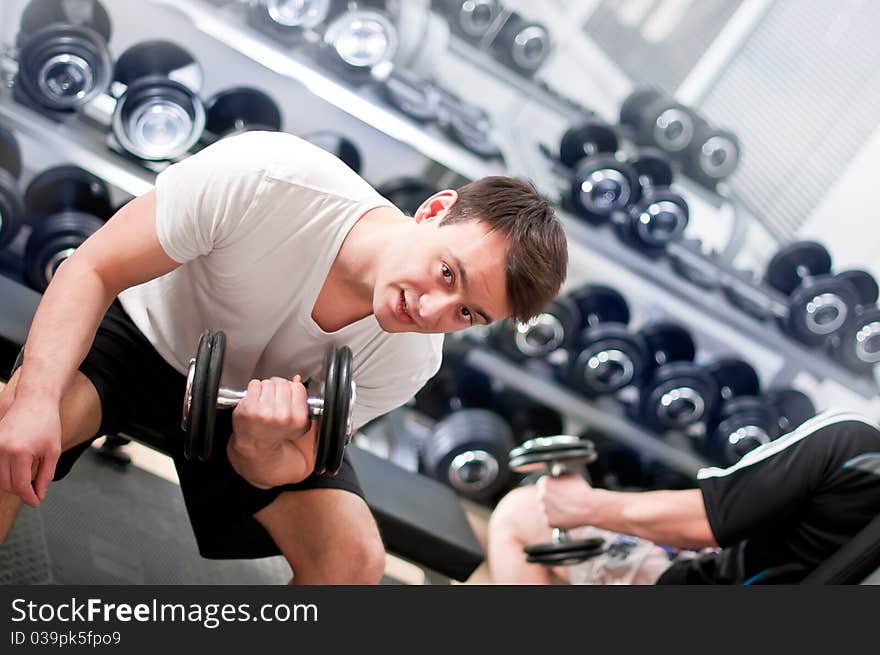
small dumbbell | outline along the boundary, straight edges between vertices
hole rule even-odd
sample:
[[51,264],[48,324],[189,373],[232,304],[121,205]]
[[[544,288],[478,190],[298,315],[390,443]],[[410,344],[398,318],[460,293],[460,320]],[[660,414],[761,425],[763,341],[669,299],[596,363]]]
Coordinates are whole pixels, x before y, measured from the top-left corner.
[[492,51],[495,57],[508,67],[527,77],[533,76],[550,55],[552,48],[552,40],[550,32],[546,26],[538,22],[527,20],[516,12],[509,12],[503,25],[492,42]]
[[392,72],[381,87],[386,100],[391,105],[407,116],[421,123],[428,123],[438,120],[438,110],[440,95],[438,90],[429,80],[404,69],[400,69]]
[[135,44],[122,53],[116,62],[114,79],[125,88],[118,98],[111,122],[113,136],[121,149],[134,157],[146,161],[169,161],[182,157],[200,140],[206,121],[204,105],[198,95],[202,81],[201,69],[192,54],[177,44],[163,40],[151,40]]
[[857,291],[851,281],[831,275],[831,257],[827,249],[819,243],[811,241],[798,241],[780,248],[772,258],[766,269],[764,279],[769,286],[788,296],[788,310],[780,322],[784,330],[794,338],[808,345],[817,346],[825,344],[829,339],[843,330],[859,302]]
[[850,283],[857,290],[858,304],[842,330],[834,339],[831,352],[834,357],[850,369],[863,374],[871,372],[880,361],[880,309],[877,305],[878,293],[878,286],[874,276],[864,271],[853,270],[839,273],[836,277]]
[[74,112],[107,90],[111,80],[113,66],[107,45],[111,30],[110,20],[106,11],[98,0],[82,0],[76,4],[57,1],[32,0],[24,9],[17,38],[19,49],[14,95],[19,101],[52,112]]
[[[226,339],[222,331],[205,330],[199,338],[196,356],[190,360],[185,387],[181,425],[185,435],[183,453],[187,459],[208,460],[212,452],[217,409],[233,409],[244,399],[246,391],[220,387],[224,359]],[[320,393],[307,398],[310,417],[318,422],[317,450],[314,471],[319,474],[335,475],[342,463],[345,447],[351,440],[353,432],[353,415],[356,399],[356,386],[352,376],[352,351],[347,347],[329,346],[326,351]]]
[[631,128],[634,141],[640,145],[657,147],[669,156],[677,158],[687,151],[694,141],[697,117],[691,109],[673,99],[658,89],[649,87],[638,87],[630,93],[621,105],[619,117],[621,125]]
[[611,287],[600,285],[586,285],[573,290],[569,296],[577,305],[581,319],[581,324],[565,376],[567,383],[589,397],[616,392],[640,380],[648,363],[649,354],[647,344],[642,336],[629,329],[628,324],[630,315],[628,304],[621,294]]
[[571,184],[566,203],[578,215],[592,222],[603,222],[609,219],[613,213],[624,209],[638,198],[640,191],[637,175],[635,169],[615,156],[618,146],[617,134],[611,126],[601,121],[591,120],[566,130],[561,139],[559,149],[559,159]]
[[445,0],[444,7],[450,26],[456,33],[468,41],[477,44],[485,37],[501,13],[502,9],[500,0]]
[[435,426],[431,436],[425,440],[421,456],[422,467],[427,474],[450,486],[459,494],[468,499],[483,503],[495,501],[509,486],[511,476],[507,461],[507,454],[515,444],[512,430],[506,419],[491,410],[474,408],[458,410],[441,419]]
[[24,215],[23,204],[18,179],[21,173],[21,158],[20,151],[16,137],[12,132],[0,127],[0,250],[13,240],[20,230]]
[[490,332],[490,342],[497,349],[516,361],[523,361],[529,359],[544,358],[561,348],[567,348],[574,344],[578,327],[582,320],[576,304],[567,296],[559,296],[546,308],[527,322],[521,322],[510,319],[498,323]]
[[696,347],[690,332],[676,323],[661,321],[644,326],[639,333],[646,339],[654,368],[639,386],[639,401],[634,407],[636,419],[660,433],[670,430],[689,430],[707,423],[713,416],[718,397],[717,383],[707,370],[694,362]]
[[396,27],[388,13],[378,8],[356,6],[329,19],[319,48],[319,58],[325,65],[353,84],[359,84],[386,79],[393,69],[393,62],[399,46],[399,39]]
[[[542,470],[553,477],[557,477],[583,470],[584,466],[596,460],[595,448],[591,441],[567,434],[548,437],[537,437],[526,442],[510,451],[509,465],[511,470],[518,473],[528,473]],[[601,537],[582,540],[572,540],[568,530],[553,527],[552,543],[533,545],[524,548],[527,562],[550,566],[565,566],[575,564],[604,553],[604,541]]]
[[210,133],[216,140],[249,131],[261,130],[268,131],[281,131],[282,118],[279,106],[267,93],[252,87],[241,86],[222,90],[210,98],[205,104],[206,118],[205,131]]
[[643,148],[638,151],[634,164],[640,186],[638,197],[621,211],[614,212],[612,219],[617,233],[622,241],[650,255],[663,254],[668,244],[681,238],[689,222],[689,207],[684,198],[670,188],[673,180],[673,171],[671,163],[665,155],[655,148]]
[[467,149],[485,159],[503,159],[503,155],[493,135],[493,126],[491,117],[485,109],[463,99],[444,89],[438,89],[438,123],[448,136]]
[[24,193],[24,203],[29,222],[34,226],[25,246],[24,263],[25,277],[29,286],[40,292],[45,290],[61,263],[65,260],[92,234],[100,228],[112,213],[109,190],[103,181],[90,173],[75,166],[63,165],[45,170],[32,179]]
[[731,175],[737,168],[741,157],[739,140],[732,131],[711,126],[705,119],[697,117],[693,139],[684,154],[682,162],[682,171],[686,175],[706,188],[714,189],[718,183]]

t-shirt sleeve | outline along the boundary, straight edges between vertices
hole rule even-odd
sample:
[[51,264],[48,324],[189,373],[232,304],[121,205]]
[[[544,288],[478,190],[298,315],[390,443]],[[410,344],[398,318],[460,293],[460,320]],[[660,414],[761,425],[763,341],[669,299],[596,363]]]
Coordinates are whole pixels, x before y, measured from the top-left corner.
[[157,207],[156,213],[157,235],[161,246],[170,257],[179,263],[184,263],[209,253],[229,238],[237,226],[246,220],[249,211],[254,205],[266,175],[266,162],[254,145],[251,132],[216,142],[199,152],[167,168],[158,175],[155,186]]
[[423,357],[413,361],[412,368],[381,366],[372,367],[362,375],[357,376],[356,399],[354,414],[354,424],[356,430],[370,421],[408,402],[440,368],[442,357],[442,335],[432,335],[439,338],[432,339],[431,348],[425,349]]

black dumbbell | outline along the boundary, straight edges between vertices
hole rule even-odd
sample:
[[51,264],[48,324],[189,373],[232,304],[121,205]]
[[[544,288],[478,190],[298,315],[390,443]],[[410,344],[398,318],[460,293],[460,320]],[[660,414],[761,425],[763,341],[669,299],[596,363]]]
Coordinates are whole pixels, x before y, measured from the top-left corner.
[[559,296],[546,308],[527,322],[521,322],[510,319],[497,323],[490,331],[490,343],[501,352],[516,361],[544,358],[562,348],[569,348],[575,343],[576,335],[581,319],[577,306],[571,299],[565,296]]
[[753,367],[742,359],[727,357],[715,361],[706,367],[716,381],[719,391],[719,401],[717,413],[707,431],[704,449],[712,456],[726,465],[735,463],[747,452],[770,441],[778,436],[777,416],[772,402],[761,394],[759,378]]
[[482,503],[493,501],[509,487],[511,477],[506,455],[515,444],[512,429],[503,417],[488,409],[471,408],[456,411],[443,418],[435,425],[432,435],[426,439],[421,455],[422,467],[428,475],[450,486],[463,497]]
[[615,392],[640,380],[648,364],[649,354],[647,344],[641,335],[637,334],[628,327],[630,315],[628,304],[622,295],[614,289],[605,285],[589,284],[573,290],[569,295],[578,308],[582,327],[577,331],[575,345],[570,349],[571,355],[565,377],[567,383],[582,393],[591,397]]
[[819,346],[843,330],[858,304],[858,294],[852,283],[845,278],[838,278],[831,274],[831,256],[825,247],[819,243],[811,241],[798,241],[780,248],[767,266],[764,279],[769,286],[788,296],[788,310],[780,322],[784,330],[794,338],[808,345]]
[[493,395],[491,407],[495,412],[504,417],[512,429],[515,442],[522,443],[534,437],[562,433],[564,429],[564,423],[562,414],[516,389],[504,388]]
[[661,321],[644,326],[639,332],[646,340],[654,367],[639,386],[639,400],[633,408],[639,421],[660,433],[670,430],[690,430],[707,423],[713,416],[719,393],[716,381],[708,371],[694,362],[696,347],[690,332],[682,326],[675,323]]
[[302,136],[303,139],[334,155],[342,161],[352,170],[356,173],[360,173],[362,166],[362,159],[361,152],[357,145],[349,138],[339,133],[329,130],[319,130]]
[[25,246],[24,263],[26,282],[34,289],[41,292],[45,290],[59,265],[66,259],[92,234],[100,228],[112,213],[109,191],[105,183],[94,175],[74,166],[64,165],[48,169],[37,175],[29,184],[24,195],[25,210],[28,216],[28,222],[34,226]]
[[637,144],[657,147],[669,156],[677,158],[687,151],[694,139],[697,118],[693,111],[658,89],[649,87],[639,87],[630,93],[621,106],[619,118],[621,124],[632,129],[633,139]]
[[324,32],[319,53],[320,60],[327,66],[349,81],[356,84],[386,79],[393,69],[393,61],[397,52],[399,41],[396,26],[388,14],[380,9],[369,7],[363,7],[345,11],[330,19]]
[[485,109],[461,98],[444,89],[438,89],[437,105],[438,109],[438,123],[449,137],[470,151],[484,159],[503,159],[503,155],[493,135],[493,126],[491,117]]
[[869,272],[858,270],[840,272],[836,277],[847,281],[855,288],[858,298],[858,304],[848,320],[846,325],[834,339],[831,352],[836,359],[852,370],[861,373],[870,373],[880,361],[880,309],[877,305],[878,295],[878,286],[874,277]]
[[331,12],[333,0],[310,0],[295,2],[284,0],[257,0],[250,3],[248,14],[248,23],[280,43],[290,46],[317,39],[316,31],[327,19]]
[[547,27],[539,22],[527,20],[516,12],[510,12],[503,25],[494,38],[491,45],[493,56],[508,67],[527,77],[534,75],[551,53],[552,47],[552,37]]
[[470,43],[480,43],[494,25],[502,10],[499,0],[444,0],[442,8],[446,15],[451,29]]
[[201,69],[193,56],[185,49],[174,43],[163,40],[152,40],[136,44],[127,49],[117,60],[114,75],[115,80],[125,86],[125,90],[117,100],[112,120],[113,135],[121,148],[136,158],[145,161],[161,161],[174,160],[186,154],[200,140],[206,119],[204,107],[198,95],[202,79]]
[[205,104],[206,119],[205,130],[218,139],[254,130],[281,131],[282,118],[279,106],[267,93],[255,88],[244,86],[223,89],[210,98]]
[[422,203],[440,190],[437,186],[425,179],[407,176],[390,180],[379,186],[377,190],[381,195],[390,201],[403,212],[409,216],[414,216]]
[[[583,471],[585,466],[596,460],[595,447],[591,441],[568,435],[558,435],[531,439],[510,451],[509,465],[511,470],[518,473],[528,473],[542,470],[553,477],[560,477],[567,474]],[[553,527],[552,543],[528,546],[524,548],[527,562],[550,566],[564,566],[579,563],[603,553],[605,549],[603,538],[594,538],[582,540],[571,540],[568,530]]]
[[0,126],[0,250],[9,244],[17,235],[21,227],[24,215],[22,199],[18,181],[21,171],[21,155],[17,140],[14,134]]
[[694,136],[682,159],[682,170],[686,175],[706,188],[714,189],[718,183],[731,175],[737,168],[741,157],[739,140],[732,131],[711,126],[704,118],[696,117]]
[[[182,428],[185,433],[183,454],[188,459],[208,460],[212,452],[217,409],[233,409],[245,397],[246,391],[220,387],[226,344],[225,333],[205,330],[200,337],[195,358],[190,359],[183,402]],[[351,440],[353,433],[353,415],[356,398],[356,386],[352,376],[352,351],[347,347],[329,346],[326,351],[320,393],[307,399],[310,417],[318,422],[317,450],[314,473],[335,475],[341,465],[345,448]]]
[[808,395],[800,390],[788,387],[770,389],[765,395],[774,408],[777,419],[778,434],[785,434],[794,430],[817,413],[815,405]]
[[466,351],[449,350],[444,356],[441,368],[414,396],[414,407],[423,414],[438,421],[454,411],[471,408],[491,408],[495,397],[495,391],[490,377],[482,371],[467,364],[465,357]]
[[580,216],[593,222],[602,222],[608,220],[614,212],[622,210],[638,198],[640,191],[637,174],[632,166],[616,158],[615,153],[618,147],[617,134],[611,126],[600,121],[591,120],[566,130],[560,142],[559,160],[568,170],[572,188],[565,203]]
[[23,12],[18,37],[19,55],[14,94],[19,101],[54,112],[74,112],[109,88],[113,64],[107,46],[111,30],[109,17],[103,6],[96,0],[81,0],[75,4],[59,0],[32,0]]
[[650,482],[642,455],[636,450],[626,446],[615,439],[607,437],[591,429],[581,435],[581,438],[588,438],[594,443],[597,455],[596,460],[588,465],[587,469],[592,486],[615,490],[640,490],[650,486]]
[[382,86],[383,93],[388,103],[409,117],[421,123],[433,122],[438,120],[439,93],[434,85],[428,80],[407,70],[400,69],[392,72],[384,82]]
[[673,178],[673,169],[670,161],[659,149],[646,147],[639,150],[634,165],[638,175],[640,191],[634,201],[622,210],[613,213],[612,218],[617,233],[622,241],[648,254],[663,254],[668,244],[681,238],[689,222],[689,207],[684,198],[670,188]]

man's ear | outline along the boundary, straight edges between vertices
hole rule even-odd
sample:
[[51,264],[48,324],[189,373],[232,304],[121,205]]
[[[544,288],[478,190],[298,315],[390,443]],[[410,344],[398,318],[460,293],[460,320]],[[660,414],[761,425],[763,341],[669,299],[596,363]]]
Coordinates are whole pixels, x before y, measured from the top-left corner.
[[441,220],[458,200],[458,195],[456,191],[451,189],[447,189],[435,193],[422,203],[414,215],[416,222],[421,222],[427,220]]

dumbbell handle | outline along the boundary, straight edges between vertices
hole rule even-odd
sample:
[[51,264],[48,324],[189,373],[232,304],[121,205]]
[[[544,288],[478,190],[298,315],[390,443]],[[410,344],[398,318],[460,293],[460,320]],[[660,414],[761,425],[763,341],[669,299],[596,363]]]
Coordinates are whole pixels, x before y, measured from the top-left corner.
[[[572,472],[565,461],[552,461],[548,463],[548,473],[552,478],[557,478]],[[552,542],[556,544],[567,542],[571,540],[570,534],[568,529],[552,527]]]
[[[217,407],[223,409],[235,408],[245,397],[247,392],[242,390],[237,390],[221,387],[218,392],[217,403]],[[312,417],[320,417],[323,412],[323,407],[324,403],[322,398],[308,396],[307,401],[309,409],[309,415]]]

